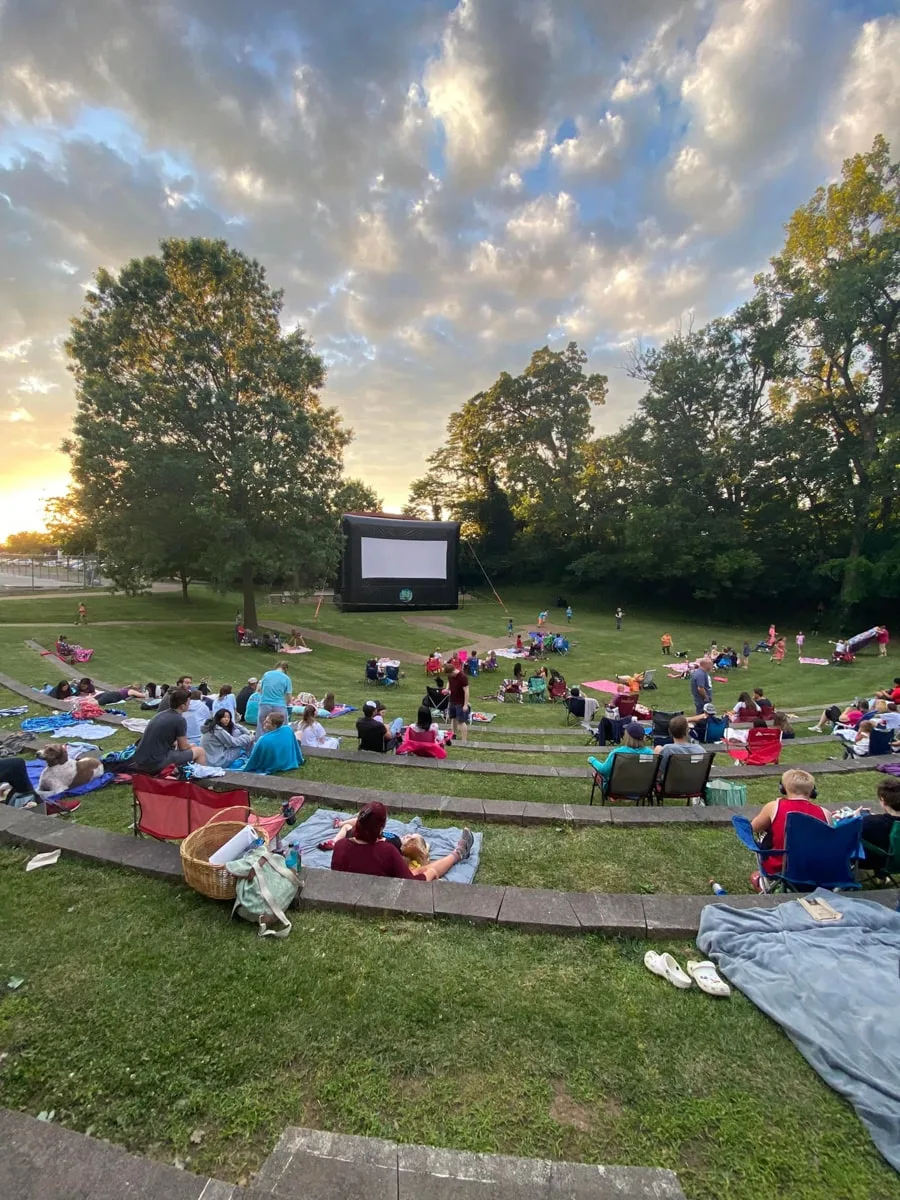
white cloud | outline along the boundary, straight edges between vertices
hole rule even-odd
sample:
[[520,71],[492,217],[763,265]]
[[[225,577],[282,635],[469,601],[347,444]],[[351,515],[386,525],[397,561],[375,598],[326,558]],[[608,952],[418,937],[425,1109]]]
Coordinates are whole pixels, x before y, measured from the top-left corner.
[[895,159],[900,153],[900,17],[886,17],[866,23],[860,31],[824,133],[825,150],[836,164],[846,157],[869,150],[876,134],[883,133],[891,143]]
[[8,345],[0,351],[0,359],[7,361],[23,361],[28,359],[28,352],[33,343],[33,339],[29,337]]
[[551,153],[563,171],[572,174],[588,173],[606,176],[613,174],[620,162],[620,155],[625,139],[625,121],[621,115],[607,112],[601,120],[591,125],[579,120],[576,134],[553,147]]
[[21,406],[15,409],[7,411],[2,414],[2,418],[6,421],[12,424],[23,422],[28,423],[34,422],[34,418],[28,410]]

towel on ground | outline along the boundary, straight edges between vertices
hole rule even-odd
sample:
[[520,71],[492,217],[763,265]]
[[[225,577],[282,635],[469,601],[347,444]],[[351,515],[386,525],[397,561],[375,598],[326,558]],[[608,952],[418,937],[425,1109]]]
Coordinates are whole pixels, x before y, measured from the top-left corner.
[[7,718],[16,716],[20,716],[28,712],[28,706],[26,705],[16,707],[4,708],[0,709],[0,718]]
[[42,716],[27,718],[21,722],[22,732],[36,734],[47,734],[62,728],[74,726],[77,722],[71,712],[62,712],[49,716]]
[[68,725],[53,732],[52,737],[57,738],[90,739],[103,739],[113,735],[118,731],[114,727],[99,725],[89,722]]
[[294,655],[298,654],[311,653],[313,649],[306,647],[293,647],[283,646],[281,652],[288,655]]
[[262,735],[255,743],[247,763],[242,769],[248,772],[260,774],[273,774],[292,770],[304,764],[303,756],[293,730],[286,724],[279,728]]
[[[335,820],[345,821],[355,818],[355,814],[319,809],[282,839],[299,847],[303,867],[330,869],[332,852],[316,849],[319,843],[333,839],[336,833]],[[386,826],[386,832],[400,836],[417,833],[424,838],[429,847],[431,860],[435,861],[454,850],[462,832],[458,827],[434,829],[425,826],[419,817],[414,817],[407,823],[389,817]],[[443,878],[450,883],[472,884],[480,859],[483,835],[475,832],[473,849],[468,859],[453,866]]]

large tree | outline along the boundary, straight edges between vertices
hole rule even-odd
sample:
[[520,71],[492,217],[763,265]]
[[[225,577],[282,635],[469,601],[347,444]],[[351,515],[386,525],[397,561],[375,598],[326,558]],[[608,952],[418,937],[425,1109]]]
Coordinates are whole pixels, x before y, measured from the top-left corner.
[[351,437],[334,412],[318,400],[325,369],[301,328],[286,332],[281,328],[282,294],[268,286],[263,266],[219,240],[164,240],[160,254],[130,261],[117,275],[102,269],[66,344],[77,386],[77,410],[69,449],[78,509],[96,529],[101,548],[111,546],[122,571],[130,566],[136,576],[164,570],[180,573],[183,581],[199,566],[224,588],[238,578],[243,594],[245,623],[257,624],[254,582],[300,571],[313,580],[327,577],[340,550],[335,508],[341,490],[342,452]]
[[796,373],[790,393],[798,425],[817,426],[827,431],[826,455],[832,466],[831,501],[846,514],[846,544],[832,566],[840,584],[843,612],[865,598],[878,574],[878,561],[895,542],[900,458],[900,163],[891,161],[888,143],[879,135],[871,151],[845,161],[840,181],[819,189],[810,202],[795,213],[788,225],[785,247],[760,285],[781,313],[783,330],[796,355]]

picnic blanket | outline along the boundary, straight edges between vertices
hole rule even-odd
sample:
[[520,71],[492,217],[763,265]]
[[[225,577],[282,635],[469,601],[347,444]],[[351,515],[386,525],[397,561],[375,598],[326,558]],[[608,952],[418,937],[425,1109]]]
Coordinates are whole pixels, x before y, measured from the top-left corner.
[[338,706],[332,711],[322,708],[318,709],[317,715],[319,719],[331,719],[343,716],[359,710],[356,706],[343,704]]
[[813,893],[844,914],[839,921],[816,923],[796,900],[771,909],[738,909],[709,904],[702,911],[697,944],[702,953],[716,960],[727,979],[779,1025],[825,1082],[852,1104],[880,1152],[894,1168],[900,1170],[900,1044],[884,1024],[900,1005],[900,914],[878,904],[822,890]]
[[809,665],[822,665],[826,666],[830,665],[828,659],[801,657],[798,660],[800,664]]
[[[51,795],[41,794],[41,800],[56,800],[68,797],[80,796],[107,786],[117,779],[116,774],[107,771],[97,778],[76,787],[70,788]],[[26,769],[31,783],[36,791],[41,776],[47,765],[43,760],[38,759],[26,762]]]
[[281,652],[288,655],[298,655],[312,652],[312,649],[307,647],[295,647],[283,646]]
[[23,715],[28,712],[28,705],[23,705],[21,706],[6,708],[0,708],[0,718],[6,718]]
[[42,716],[27,718],[21,722],[20,726],[23,732],[31,734],[48,734],[60,729],[76,725],[76,719],[69,711],[48,716]]
[[101,740],[113,735],[117,732],[116,728],[108,726],[95,724],[91,722],[85,722],[68,725],[57,730],[52,733],[53,738],[63,738]]
[[514,648],[501,648],[494,651],[498,658],[513,659],[518,659],[528,657],[526,650],[518,651]]
[[[299,846],[303,867],[330,869],[332,852],[316,849],[319,843],[333,839],[336,833],[335,820],[346,821],[354,818],[356,814],[320,809],[283,838],[285,842]],[[451,852],[455,847],[463,830],[457,827],[434,829],[425,826],[419,817],[414,817],[407,823],[389,817],[386,826],[386,832],[399,835],[421,833],[429,847],[431,860],[436,860]],[[483,835],[475,832],[473,849],[468,859],[455,865],[443,878],[450,882],[465,884],[472,883],[479,864]]]
[[583,683],[580,687],[609,693],[614,695],[618,693],[620,686],[618,682],[610,680],[599,680]]
[[496,714],[477,711],[473,711],[470,715],[470,719],[472,723],[491,723],[495,718]]

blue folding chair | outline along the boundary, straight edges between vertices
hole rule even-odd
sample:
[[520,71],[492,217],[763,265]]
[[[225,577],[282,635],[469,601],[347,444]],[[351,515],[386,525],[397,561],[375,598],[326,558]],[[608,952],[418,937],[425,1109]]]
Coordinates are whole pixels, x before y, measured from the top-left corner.
[[[861,854],[862,817],[857,817],[833,827],[804,813],[790,813],[786,821],[785,848],[781,850],[766,849],[755,840],[749,818],[737,815],[731,818],[738,840],[757,857],[761,877],[770,880],[776,888],[786,891],[809,891],[819,887],[830,890],[859,889],[861,885],[856,876],[856,864]],[[764,859],[780,857],[782,870],[774,873],[765,870]]]

